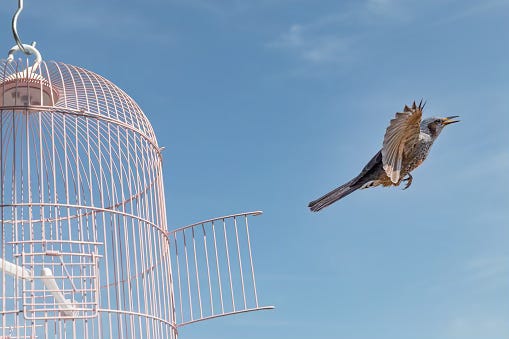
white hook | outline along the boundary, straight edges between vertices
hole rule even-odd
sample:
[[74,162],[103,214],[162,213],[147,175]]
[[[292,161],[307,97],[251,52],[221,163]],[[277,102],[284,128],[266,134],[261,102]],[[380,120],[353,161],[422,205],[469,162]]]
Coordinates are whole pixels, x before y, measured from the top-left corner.
[[18,0],[18,7],[13,17],[12,22],[12,32],[17,45],[18,45],[21,50],[26,54],[28,54],[28,51],[23,47],[25,46],[21,41],[21,40],[17,31],[17,21],[19,16],[23,9],[23,0]]
[[15,53],[20,50],[28,55],[34,55],[35,59],[33,68],[35,71],[39,65],[42,61],[42,57],[40,52],[35,48],[35,41],[32,45],[22,44],[23,50],[17,45],[14,46],[9,50],[8,55],[7,62],[12,62],[14,58],[14,53]]

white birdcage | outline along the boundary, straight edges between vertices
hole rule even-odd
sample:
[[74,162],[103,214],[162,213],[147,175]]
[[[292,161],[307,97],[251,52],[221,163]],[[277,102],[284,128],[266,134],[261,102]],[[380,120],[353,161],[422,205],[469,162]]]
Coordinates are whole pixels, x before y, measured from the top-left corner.
[[[124,92],[108,80],[85,69],[58,62],[44,62],[34,46],[20,44],[11,49],[8,60],[0,60],[0,161],[0,338],[176,338],[180,326],[215,317],[268,308],[259,305],[254,272],[248,218],[261,212],[242,213],[204,221],[171,231],[167,227],[163,185],[161,152],[151,125],[137,104]],[[13,59],[13,54],[21,48],[36,59]]]

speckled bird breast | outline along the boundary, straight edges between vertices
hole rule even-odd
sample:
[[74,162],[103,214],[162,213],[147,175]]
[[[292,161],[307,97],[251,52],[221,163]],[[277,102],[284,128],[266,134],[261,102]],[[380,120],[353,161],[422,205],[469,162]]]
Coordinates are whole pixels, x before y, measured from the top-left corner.
[[429,153],[431,147],[433,142],[429,136],[425,134],[425,137],[420,137],[419,141],[409,153],[408,155],[403,158],[401,175],[402,177],[415,169],[422,164],[422,163],[426,158]]

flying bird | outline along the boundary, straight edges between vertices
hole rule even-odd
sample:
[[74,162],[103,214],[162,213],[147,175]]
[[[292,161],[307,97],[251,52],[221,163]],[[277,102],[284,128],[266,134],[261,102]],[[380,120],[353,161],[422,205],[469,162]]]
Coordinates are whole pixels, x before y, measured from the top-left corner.
[[405,106],[402,112],[397,112],[387,128],[384,137],[382,149],[374,156],[362,170],[360,174],[348,182],[319,198],[309,203],[308,207],[314,212],[319,211],[351,193],[359,189],[380,186],[397,186],[402,182],[406,182],[404,190],[411,186],[413,178],[411,172],[423,163],[429,153],[431,147],[445,126],[459,121],[454,119],[459,116],[451,116],[443,118],[432,117],[422,120],[422,112],[425,105],[421,101],[417,107],[414,100],[412,107]]

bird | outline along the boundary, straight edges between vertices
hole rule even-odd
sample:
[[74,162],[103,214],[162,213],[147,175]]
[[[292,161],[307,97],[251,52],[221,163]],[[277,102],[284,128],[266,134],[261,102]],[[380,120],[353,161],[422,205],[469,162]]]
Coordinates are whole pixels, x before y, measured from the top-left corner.
[[309,203],[308,207],[315,213],[357,190],[379,186],[399,186],[402,181],[406,183],[404,189],[410,188],[413,179],[411,172],[422,164],[428,155],[431,147],[445,126],[461,121],[454,119],[460,116],[451,116],[443,118],[433,117],[422,119],[422,115],[425,104],[422,99],[418,105],[414,101],[410,108],[406,104],[401,112],[397,112],[387,128],[385,133],[381,150],[377,152],[356,177],[319,198]]

